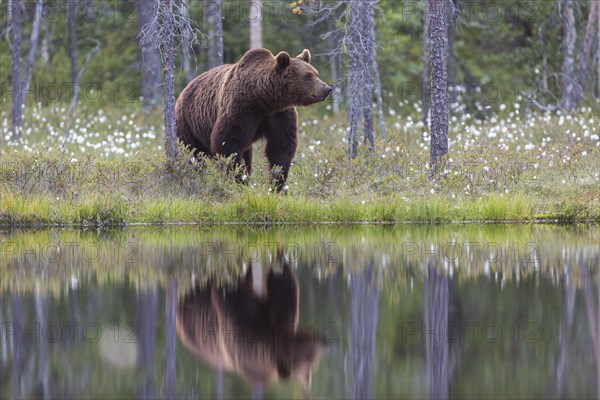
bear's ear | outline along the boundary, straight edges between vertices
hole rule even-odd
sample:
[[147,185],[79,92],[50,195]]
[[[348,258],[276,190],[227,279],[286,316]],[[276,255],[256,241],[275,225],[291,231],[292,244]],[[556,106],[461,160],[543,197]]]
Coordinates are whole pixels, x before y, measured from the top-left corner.
[[279,53],[278,53],[276,57],[277,63],[279,67],[284,68],[288,67],[290,64],[290,57],[288,53],[283,51]]
[[296,58],[306,62],[310,64],[311,60],[311,55],[308,49],[304,49],[302,53],[297,56]]

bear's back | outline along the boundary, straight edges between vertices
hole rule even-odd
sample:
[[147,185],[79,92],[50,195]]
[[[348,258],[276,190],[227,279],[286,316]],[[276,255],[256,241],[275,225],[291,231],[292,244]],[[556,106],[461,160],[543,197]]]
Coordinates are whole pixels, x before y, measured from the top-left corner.
[[182,92],[177,101],[176,106],[177,137],[185,144],[196,148],[200,146],[203,151],[208,153],[210,148],[210,135],[217,118],[219,111],[219,102],[223,83],[229,70],[234,66],[230,64],[225,64],[213,68],[203,73],[192,80]]

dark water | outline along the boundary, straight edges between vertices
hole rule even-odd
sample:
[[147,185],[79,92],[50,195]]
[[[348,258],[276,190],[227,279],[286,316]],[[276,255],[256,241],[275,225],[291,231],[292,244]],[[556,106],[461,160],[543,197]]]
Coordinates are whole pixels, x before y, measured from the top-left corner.
[[31,232],[0,232],[0,397],[5,398],[526,398],[599,398],[599,227],[591,226],[568,227],[529,225],[408,226],[392,227],[303,227],[267,230],[240,228],[137,228],[115,232],[49,231]]

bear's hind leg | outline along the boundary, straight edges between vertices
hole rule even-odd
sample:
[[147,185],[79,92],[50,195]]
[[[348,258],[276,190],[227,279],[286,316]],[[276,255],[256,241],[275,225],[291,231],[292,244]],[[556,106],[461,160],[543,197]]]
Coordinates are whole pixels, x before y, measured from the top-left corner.
[[[231,168],[237,171],[235,178],[237,182],[242,182],[242,170],[247,171],[251,166],[252,150],[251,148],[258,124],[257,120],[254,116],[236,117],[231,117],[223,116],[217,120],[211,134],[211,152],[215,155],[220,155],[225,157],[229,157],[235,155]],[[245,169],[242,163],[242,159],[247,163]]]
[[210,155],[210,150],[201,144],[198,140],[194,138],[193,140],[189,141],[188,142],[188,146],[192,151],[192,153],[196,161],[200,162],[201,160],[201,156],[206,155]]

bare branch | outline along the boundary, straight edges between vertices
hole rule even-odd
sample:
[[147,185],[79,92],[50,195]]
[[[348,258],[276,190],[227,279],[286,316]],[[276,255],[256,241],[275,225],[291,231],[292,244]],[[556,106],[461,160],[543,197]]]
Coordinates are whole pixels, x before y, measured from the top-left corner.
[[[184,8],[185,4],[173,1],[172,10],[167,10],[164,2],[156,0],[155,5],[154,20],[143,26],[137,37],[142,45],[153,45],[159,47],[161,55],[164,55],[165,46],[169,46],[174,41],[176,46],[173,49],[176,54],[188,54],[190,50],[196,45],[200,45],[200,40],[206,37],[191,18]],[[166,18],[173,18],[174,32],[169,32]],[[184,41],[187,45],[186,49],[181,45]],[[187,34],[190,40],[183,40]]]

